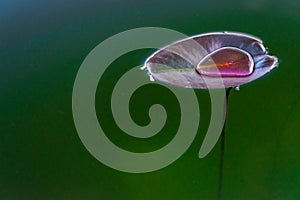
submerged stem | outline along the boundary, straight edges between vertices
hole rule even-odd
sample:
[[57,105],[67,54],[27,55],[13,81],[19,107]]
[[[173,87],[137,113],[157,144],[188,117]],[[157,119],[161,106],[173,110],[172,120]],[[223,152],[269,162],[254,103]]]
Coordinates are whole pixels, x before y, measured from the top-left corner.
[[226,124],[227,112],[228,100],[230,93],[230,92],[232,89],[232,87],[231,87],[226,90],[226,91],[225,114],[224,121],[224,125],[222,131],[220,140],[221,144],[220,155],[219,175],[218,188],[218,200],[221,200],[222,189],[223,181],[223,165],[224,161],[225,143],[225,134]]

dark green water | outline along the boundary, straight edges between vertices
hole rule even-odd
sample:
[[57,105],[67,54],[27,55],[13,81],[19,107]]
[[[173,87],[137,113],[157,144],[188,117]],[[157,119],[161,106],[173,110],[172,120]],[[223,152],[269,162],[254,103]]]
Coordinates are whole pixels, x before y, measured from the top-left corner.
[[[252,83],[242,86],[239,92],[233,91],[229,99],[222,199],[300,199],[300,149],[300,91],[299,66],[300,4],[297,0],[283,1],[259,0],[247,1],[129,1],[38,1],[29,0],[25,2],[17,1],[0,1],[0,161],[0,199],[206,199],[217,199],[220,144],[217,144],[211,153],[203,159],[198,159],[197,155],[209,122],[210,112],[210,99],[207,91],[196,91],[200,103],[201,119],[199,131],[192,145],[182,157],[169,166],[158,171],[144,174],[132,174],[116,171],[102,164],[92,157],[81,143],[75,128],[72,115],[72,90],[76,74],[83,60],[94,47],[110,36],[129,29],[149,26],[170,28],[189,35],[222,30],[245,32],[260,37],[273,55],[278,56],[280,63],[279,67],[266,76]],[[180,118],[178,103],[172,94],[165,88],[151,84],[138,89],[132,98],[131,110],[134,119],[138,124],[145,125],[149,121],[147,114],[149,106],[154,103],[160,103],[166,106],[169,116],[166,125],[158,135],[145,140],[129,137],[118,128],[113,120],[110,109],[110,96],[113,86],[120,76],[131,68],[140,64],[155,50],[146,49],[131,52],[121,57],[112,64],[105,73],[99,84],[96,97],[97,117],[106,116],[100,123],[104,130],[109,130],[108,137],[116,144],[125,149],[138,152],[146,152],[161,148],[173,138],[176,132]]]

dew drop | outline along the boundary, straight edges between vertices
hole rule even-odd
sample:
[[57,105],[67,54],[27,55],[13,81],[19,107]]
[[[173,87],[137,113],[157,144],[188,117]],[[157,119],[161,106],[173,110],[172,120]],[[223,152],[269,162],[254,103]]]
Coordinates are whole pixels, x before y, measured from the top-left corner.
[[208,76],[217,77],[242,77],[249,76],[253,71],[253,59],[249,54],[244,51],[237,48],[231,47],[225,47],[217,50],[213,52],[201,60],[196,69],[199,74]]

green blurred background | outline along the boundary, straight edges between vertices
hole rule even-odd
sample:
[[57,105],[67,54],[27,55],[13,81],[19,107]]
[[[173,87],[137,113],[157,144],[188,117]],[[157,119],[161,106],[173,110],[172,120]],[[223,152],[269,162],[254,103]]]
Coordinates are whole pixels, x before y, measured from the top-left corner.
[[[120,0],[34,1],[0,0],[0,199],[217,199],[220,146],[219,142],[209,155],[203,159],[198,159],[198,152],[209,123],[210,113],[210,101],[208,91],[197,90],[201,112],[201,120],[198,134],[191,146],[180,159],[163,169],[145,174],[132,174],[116,171],[102,164],[90,155],[79,139],[72,119],[72,89],[76,74],[83,60],[94,47],[107,38],[122,31],[139,27],[163,27],[173,29],[189,35],[225,30],[250,33],[261,38],[269,49],[271,55],[276,55],[280,62],[279,67],[264,77],[241,87],[241,92],[232,91],[229,100],[224,166],[224,173],[222,199],[300,199],[300,122],[300,68],[299,64],[300,24],[300,2],[296,0],[281,1],[277,0],[193,1],[155,1]],[[98,117],[104,119],[99,122],[111,140],[117,145],[130,151],[141,152],[151,151],[162,147],[174,137],[180,121],[178,102],[172,93],[162,86],[151,84],[139,88],[132,97],[130,108],[135,123],[145,126],[149,121],[147,114],[150,105],[156,103],[164,104],[169,115],[165,126],[158,135],[148,139],[136,139],[125,134],[116,125],[110,112],[110,97],[114,84],[127,70],[144,62],[155,49],[145,49],[131,52],[120,57],[107,69],[99,84],[96,96],[96,108]]]

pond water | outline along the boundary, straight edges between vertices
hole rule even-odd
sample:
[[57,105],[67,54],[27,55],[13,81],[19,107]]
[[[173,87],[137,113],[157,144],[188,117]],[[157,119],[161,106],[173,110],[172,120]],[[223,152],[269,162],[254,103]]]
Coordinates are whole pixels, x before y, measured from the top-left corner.
[[[279,57],[279,67],[264,77],[241,87],[240,91],[232,91],[229,99],[224,160],[224,170],[222,199],[300,199],[300,170],[299,151],[300,139],[299,131],[300,109],[299,49],[300,39],[300,2],[295,0],[279,1],[264,0],[240,1],[136,1],[132,0],[120,1],[92,1],[33,1],[19,2],[13,1],[0,1],[0,124],[0,199],[100,199],[217,199],[220,147],[219,142],[206,158],[198,159],[198,153],[209,124],[210,114],[210,101],[208,92],[204,90],[195,90],[201,112],[201,119],[197,135],[190,147],[180,158],[170,165],[160,170],[143,174],[133,174],[117,171],[102,164],[89,153],[81,142],[74,125],[72,113],[72,91],[75,78],[81,64],[90,51],[106,38],[126,30],[141,27],[162,27],[172,29],[190,36],[213,31],[233,31],[249,33],[262,39],[272,55]],[[156,49],[143,49],[127,53],[113,62],[105,72],[98,85],[96,96],[96,109],[99,122],[112,142],[124,149],[136,152],[148,152],[161,148],[175,137],[180,121],[180,113],[178,102],[172,92],[162,86],[151,84],[139,88],[131,98],[130,111],[135,122],[141,125],[149,124],[148,111],[150,106],[158,103],[163,105],[169,115],[165,126],[155,137],[140,139],[126,135],[114,122],[110,107],[110,97],[115,83],[128,70],[143,63],[147,57],[153,53]]]

